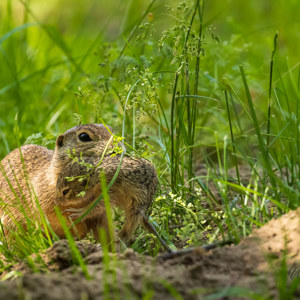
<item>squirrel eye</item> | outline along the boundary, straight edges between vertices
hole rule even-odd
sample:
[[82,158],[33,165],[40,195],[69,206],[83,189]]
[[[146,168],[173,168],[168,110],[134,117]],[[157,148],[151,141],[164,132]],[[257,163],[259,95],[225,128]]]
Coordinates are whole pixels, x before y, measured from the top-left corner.
[[79,134],[78,139],[79,137],[79,140],[83,142],[87,142],[92,141],[91,137],[87,133],[83,132],[84,133]]

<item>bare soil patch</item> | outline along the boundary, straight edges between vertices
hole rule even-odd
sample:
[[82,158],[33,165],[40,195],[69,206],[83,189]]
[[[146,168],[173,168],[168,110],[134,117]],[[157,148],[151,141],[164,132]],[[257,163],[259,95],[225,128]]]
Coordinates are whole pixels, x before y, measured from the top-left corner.
[[[232,287],[238,287],[245,288],[249,291],[275,299],[279,297],[275,274],[285,256],[289,270],[294,263],[300,262],[300,209],[294,210],[276,220],[271,221],[263,227],[254,231],[249,237],[243,239],[239,244],[216,249],[207,252],[199,248],[189,253],[164,260],[162,256],[154,257],[140,255],[129,250],[122,254],[109,254],[109,263],[106,262],[106,258],[99,246],[85,242],[77,242],[77,246],[86,263],[91,279],[87,280],[79,267],[73,263],[72,256],[67,241],[63,240],[56,243],[41,255],[43,262],[35,254],[33,258],[36,262],[37,273],[23,262],[13,266],[12,270],[22,272],[22,276],[16,279],[8,280],[0,283],[0,299],[135,299],[139,299],[147,294],[150,299],[200,299],[204,296],[220,292]],[[216,299],[248,299],[239,295],[227,296],[220,294]],[[287,287],[290,282],[291,271],[287,278],[286,283]],[[300,289],[295,292],[295,297],[300,297]],[[7,274],[1,274],[3,278]]]

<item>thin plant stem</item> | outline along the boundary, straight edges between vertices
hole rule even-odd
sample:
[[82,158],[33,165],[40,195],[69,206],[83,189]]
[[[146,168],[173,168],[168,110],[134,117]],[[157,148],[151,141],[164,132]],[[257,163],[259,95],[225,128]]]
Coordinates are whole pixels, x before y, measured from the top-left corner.
[[232,145],[233,152],[234,156],[235,165],[237,178],[238,180],[239,185],[240,183],[240,177],[238,165],[237,160],[235,144],[233,132],[231,117],[230,113],[228,97],[227,90],[224,91],[225,95],[226,104],[228,119],[230,130]]
[[270,126],[271,120],[270,122],[271,116],[271,106],[272,88],[273,69],[274,56],[276,51],[277,44],[278,32],[276,32],[274,39],[274,45],[271,57],[270,68],[269,88],[268,99],[268,112],[267,131],[267,146],[269,149],[270,138],[269,133],[270,135]]

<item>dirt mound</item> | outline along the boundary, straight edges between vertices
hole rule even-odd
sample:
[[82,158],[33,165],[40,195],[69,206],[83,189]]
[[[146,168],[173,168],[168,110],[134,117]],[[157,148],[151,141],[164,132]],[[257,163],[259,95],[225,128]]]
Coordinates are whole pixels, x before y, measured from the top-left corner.
[[[194,250],[188,253],[166,258],[165,256],[152,257],[139,255],[130,250],[118,255],[114,254],[104,255],[100,248],[95,245],[83,242],[76,243],[80,252],[85,261],[90,279],[86,278],[81,268],[73,263],[72,254],[66,241],[57,242],[42,255],[43,261],[36,259],[36,266],[39,266],[41,273],[34,273],[32,269],[23,263],[14,266],[13,270],[22,272],[23,276],[14,280],[9,280],[0,283],[0,299],[103,299],[156,299],[200,299],[204,295],[215,295],[213,299],[248,299],[255,293],[273,298],[279,298],[279,290],[276,278],[285,257],[288,265],[286,269],[286,280],[283,284],[288,292],[291,278],[299,274],[300,266],[297,270],[295,263],[300,261],[300,208],[287,214],[276,220],[271,221],[263,227],[255,231],[238,245],[215,249],[207,252],[200,248]],[[300,297],[299,288],[293,295]]]

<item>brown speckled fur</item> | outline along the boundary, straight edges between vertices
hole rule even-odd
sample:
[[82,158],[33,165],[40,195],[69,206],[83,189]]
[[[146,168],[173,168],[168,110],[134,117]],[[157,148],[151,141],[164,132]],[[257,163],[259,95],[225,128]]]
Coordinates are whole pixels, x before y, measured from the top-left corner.
[[[152,164],[144,159],[137,159],[124,156],[122,162],[121,168],[117,178],[113,185],[109,191],[110,201],[111,204],[122,208],[125,212],[125,216],[126,220],[122,230],[119,232],[119,236],[126,244],[130,241],[133,233],[136,228],[143,220],[142,213],[145,214],[152,201],[158,183],[156,173]],[[111,181],[120,163],[120,155],[112,157],[108,155],[104,157],[100,166],[90,172],[90,176],[81,181],[77,179],[71,182],[66,180],[66,177],[77,176],[89,173],[86,167],[77,163],[71,162],[60,175],[57,182],[57,202],[62,206],[68,206],[84,208],[99,197],[101,193],[100,175],[101,171],[105,173],[107,184]],[[108,233],[108,227],[103,199],[98,205],[84,220],[93,226],[93,228],[103,227]],[[83,160],[95,167],[100,160],[100,157],[88,157]],[[82,191],[86,191],[84,197],[76,196]]]
[[[66,181],[65,177],[85,175],[87,168],[75,162],[68,156],[68,150],[75,151],[77,157],[93,165],[97,165],[104,150],[111,137],[109,131],[101,124],[87,124],[73,127],[57,138],[55,151],[36,145],[26,145],[9,153],[0,163],[0,210],[2,223],[6,229],[15,229],[15,220],[24,224],[23,209],[31,219],[38,220],[39,216],[35,201],[36,196],[54,231],[60,238],[65,236],[54,211],[56,204],[60,209],[70,225],[69,216],[73,214],[65,209],[82,211],[101,194],[101,186],[99,180],[100,171],[104,171],[108,182],[111,180],[119,165],[120,155],[113,156],[106,155],[101,165],[92,171],[88,183],[76,180],[71,182]],[[124,156],[119,176],[109,192],[111,204],[119,206],[125,210],[126,221],[118,236],[125,242],[128,242],[137,226],[143,221],[142,217],[151,203],[158,183],[156,172],[152,164],[145,159],[136,159]],[[106,213],[102,201],[96,208],[77,225],[73,234],[82,239],[91,229],[97,239],[98,235],[98,228],[103,227],[108,233]],[[78,136],[83,132],[88,133],[93,141],[87,142],[79,141]],[[81,190],[86,190],[85,197],[76,196]],[[107,148],[112,149],[112,144]],[[68,193],[62,193],[67,189]],[[23,154],[21,158],[20,149]]]

